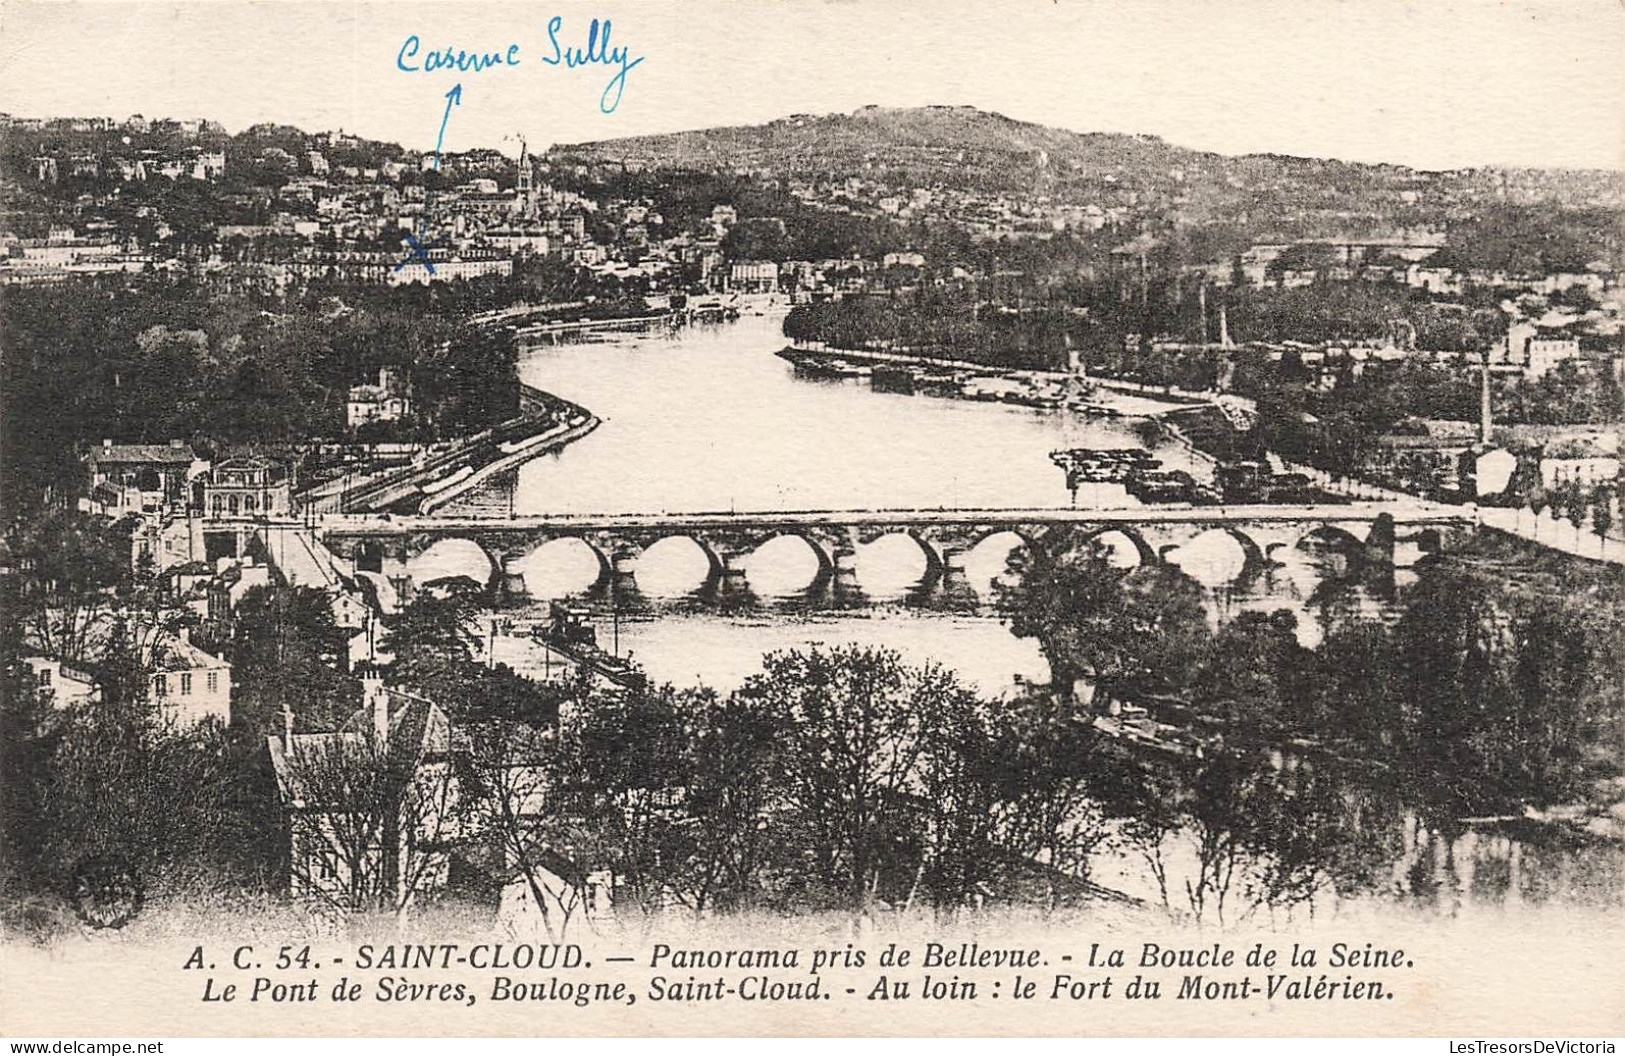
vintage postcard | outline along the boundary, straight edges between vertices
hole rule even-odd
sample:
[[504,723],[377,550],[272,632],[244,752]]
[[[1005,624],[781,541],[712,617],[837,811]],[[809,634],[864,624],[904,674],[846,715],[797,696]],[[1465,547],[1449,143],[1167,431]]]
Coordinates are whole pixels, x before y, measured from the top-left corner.
[[641,1035],[1529,1036],[1601,1054],[1625,1031],[1625,482],[1625,6],[1611,0],[732,2],[2,2],[0,19],[0,1033],[12,1038]]

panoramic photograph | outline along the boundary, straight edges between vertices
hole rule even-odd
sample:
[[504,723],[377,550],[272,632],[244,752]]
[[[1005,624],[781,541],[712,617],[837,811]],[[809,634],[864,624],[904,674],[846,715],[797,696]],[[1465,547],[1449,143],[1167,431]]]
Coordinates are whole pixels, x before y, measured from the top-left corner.
[[1538,999],[1493,959],[1528,955],[1569,1023],[1625,1029],[1617,982],[1581,965],[1617,962],[1625,916],[1625,71],[1625,12],[1608,2],[1327,5],[1240,3],[513,5],[6,3],[0,10],[0,871],[0,1033],[133,1035],[59,991],[84,978],[167,1034],[296,1033],[446,1033],[981,1033],[1036,981],[1025,1033],[1441,1033]]

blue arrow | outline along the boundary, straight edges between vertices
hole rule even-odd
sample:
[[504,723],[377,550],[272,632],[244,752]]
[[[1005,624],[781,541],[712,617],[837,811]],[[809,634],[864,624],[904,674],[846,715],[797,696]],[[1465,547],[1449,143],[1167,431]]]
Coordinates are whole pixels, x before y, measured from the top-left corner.
[[[460,82],[445,94],[447,103],[438,135],[434,155],[433,168],[437,173],[440,169],[441,153],[445,132],[453,105],[460,106],[462,89]],[[426,197],[424,211],[420,221],[418,236],[420,241],[426,236],[428,204]],[[414,251],[417,255],[422,256],[427,246],[420,246],[415,240]],[[424,262],[432,273],[433,269],[424,256]]]
[[438,170],[440,166],[440,158],[444,135],[453,105],[460,105],[462,88],[460,82],[446,93],[447,104],[440,129],[435,150],[434,168]]

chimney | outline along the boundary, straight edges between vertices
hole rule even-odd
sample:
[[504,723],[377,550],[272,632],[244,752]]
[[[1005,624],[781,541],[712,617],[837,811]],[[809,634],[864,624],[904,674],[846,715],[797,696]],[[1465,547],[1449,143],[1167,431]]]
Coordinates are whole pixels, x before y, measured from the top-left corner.
[[1486,348],[1481,369],[1480,404],[1480,442],[1487,446],[1491,443],[1493,422],[1492,416],[1490,378],[1490,351]]
[[1227,349],[1232,347],[1232,344],[1228,328],[1227,313],[1227,307],[1221,304],[1219,314],[1220,340],[1220,346]]
[[284,736],[283,741],[285,753],[291,756],[293,749],[294,725],[294,717],[290,707],[284,702],[282,709],[282,713],[284,725]]
[[190,644],[190,628],[187,626],[180,626],[176,632],[176,636],[182,644]]
[[1208,310],[1206,292],[1206,278],[1204,277],[1199,286],[1199,299],[1201,326],[1201,344],[1205,346],[1209,344]]
[[376,743],[382,746],[387,740],[389,729],[389,713],[388,696],[382,677],[375,672],[370,672],[362,677],[364,706],[370,710],[372,719],[372,732]]
[[110,451],[113,443],[112,439],[108,438],[102,438],[102,447],[103,451]]

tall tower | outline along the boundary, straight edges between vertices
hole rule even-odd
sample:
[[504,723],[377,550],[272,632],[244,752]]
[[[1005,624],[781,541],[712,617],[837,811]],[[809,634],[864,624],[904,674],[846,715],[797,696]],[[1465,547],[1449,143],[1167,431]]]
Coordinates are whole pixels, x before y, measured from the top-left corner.
[[528,154],[528,146],[521,136],[521,152],[518,164],[517,191],[521,212],[527,218],[534,218],[537,213],[535,192],[533,182],[533,170]]

